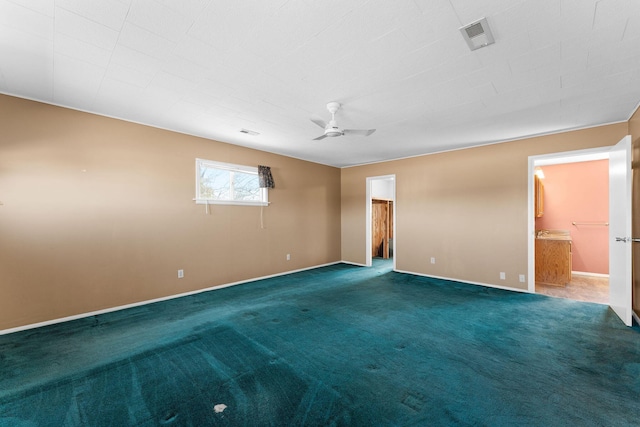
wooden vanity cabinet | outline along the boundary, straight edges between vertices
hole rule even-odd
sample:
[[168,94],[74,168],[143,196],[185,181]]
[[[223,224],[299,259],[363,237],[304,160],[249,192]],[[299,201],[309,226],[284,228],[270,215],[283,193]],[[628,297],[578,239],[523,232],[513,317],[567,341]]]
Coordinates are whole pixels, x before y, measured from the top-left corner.
[[535,279],[536,283],[560,286],[565,286],[571,281],[572,261],[572,243],[570,239],[561,239],[537,238],[535,242]]

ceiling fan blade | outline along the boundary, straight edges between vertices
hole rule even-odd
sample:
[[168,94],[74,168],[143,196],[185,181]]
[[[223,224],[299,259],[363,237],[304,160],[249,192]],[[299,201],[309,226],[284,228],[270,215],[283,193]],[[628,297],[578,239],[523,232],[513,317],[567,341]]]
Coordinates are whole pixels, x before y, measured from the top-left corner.
[[321,140],[327,137],[327,136],[328,135],[324,134],[318,137],[313,139],[314,140]]
[[322,128],[326,128],[327,124],[325,121],[319,118],[312,117],[310,120]]
[[375,132],[376,130],[377,129],[362,130],[348,129],[344,129],[343,131],[343,135],[351,135],[364,136],[368,136]]

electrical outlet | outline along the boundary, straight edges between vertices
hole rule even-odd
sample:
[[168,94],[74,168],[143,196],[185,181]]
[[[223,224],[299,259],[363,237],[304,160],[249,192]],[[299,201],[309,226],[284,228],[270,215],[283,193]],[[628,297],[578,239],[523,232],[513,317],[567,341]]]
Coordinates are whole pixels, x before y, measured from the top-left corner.
[[500,280],[506,280],[506,276],[505,272],[500,272]]
[[525,281],[525,276],[524,274],[520,274],[519,277],[519,281],[522,283],[526,282]]
[[435,257],[431,257],[430,260],[431,264],[435,264],[436,260]]
[[291,258],[291,255],[290,254],[286,254],[286,259],[288,262]]
[[184,271],[183,269],[179,269],[177,272],[177,277],[180,278],[184,278]]

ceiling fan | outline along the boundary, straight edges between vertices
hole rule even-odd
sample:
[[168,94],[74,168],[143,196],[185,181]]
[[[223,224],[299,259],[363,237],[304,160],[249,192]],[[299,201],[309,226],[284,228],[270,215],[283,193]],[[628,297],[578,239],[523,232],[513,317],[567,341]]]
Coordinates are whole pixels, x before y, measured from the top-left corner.
[[329,137],[335,137],[345,135],[370,136],[376,129],[363,130],[349,129],[341,129],[337,124],[335,117],[335,113],[340,109],[341,105],[337,102],[328,102],[327,107],[332,116],[331,120],[327,123],[321,119],[311,118],[311,121],[324,129],[324,134],[312,140],[320,140]]

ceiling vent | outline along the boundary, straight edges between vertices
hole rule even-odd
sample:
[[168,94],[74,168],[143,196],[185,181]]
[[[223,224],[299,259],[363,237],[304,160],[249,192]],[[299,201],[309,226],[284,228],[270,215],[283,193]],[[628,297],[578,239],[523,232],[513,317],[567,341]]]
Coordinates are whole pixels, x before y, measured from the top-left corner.
[[473,22],[459,29],[460,30],[469,47],[472,51],[489,45],[495,42],[486,18],[481,19]]
[[258,132],[246,129],[245,130],[244,128],[239,131],[242,133],[247,134],[253,136],[259,135],[259,133]]

